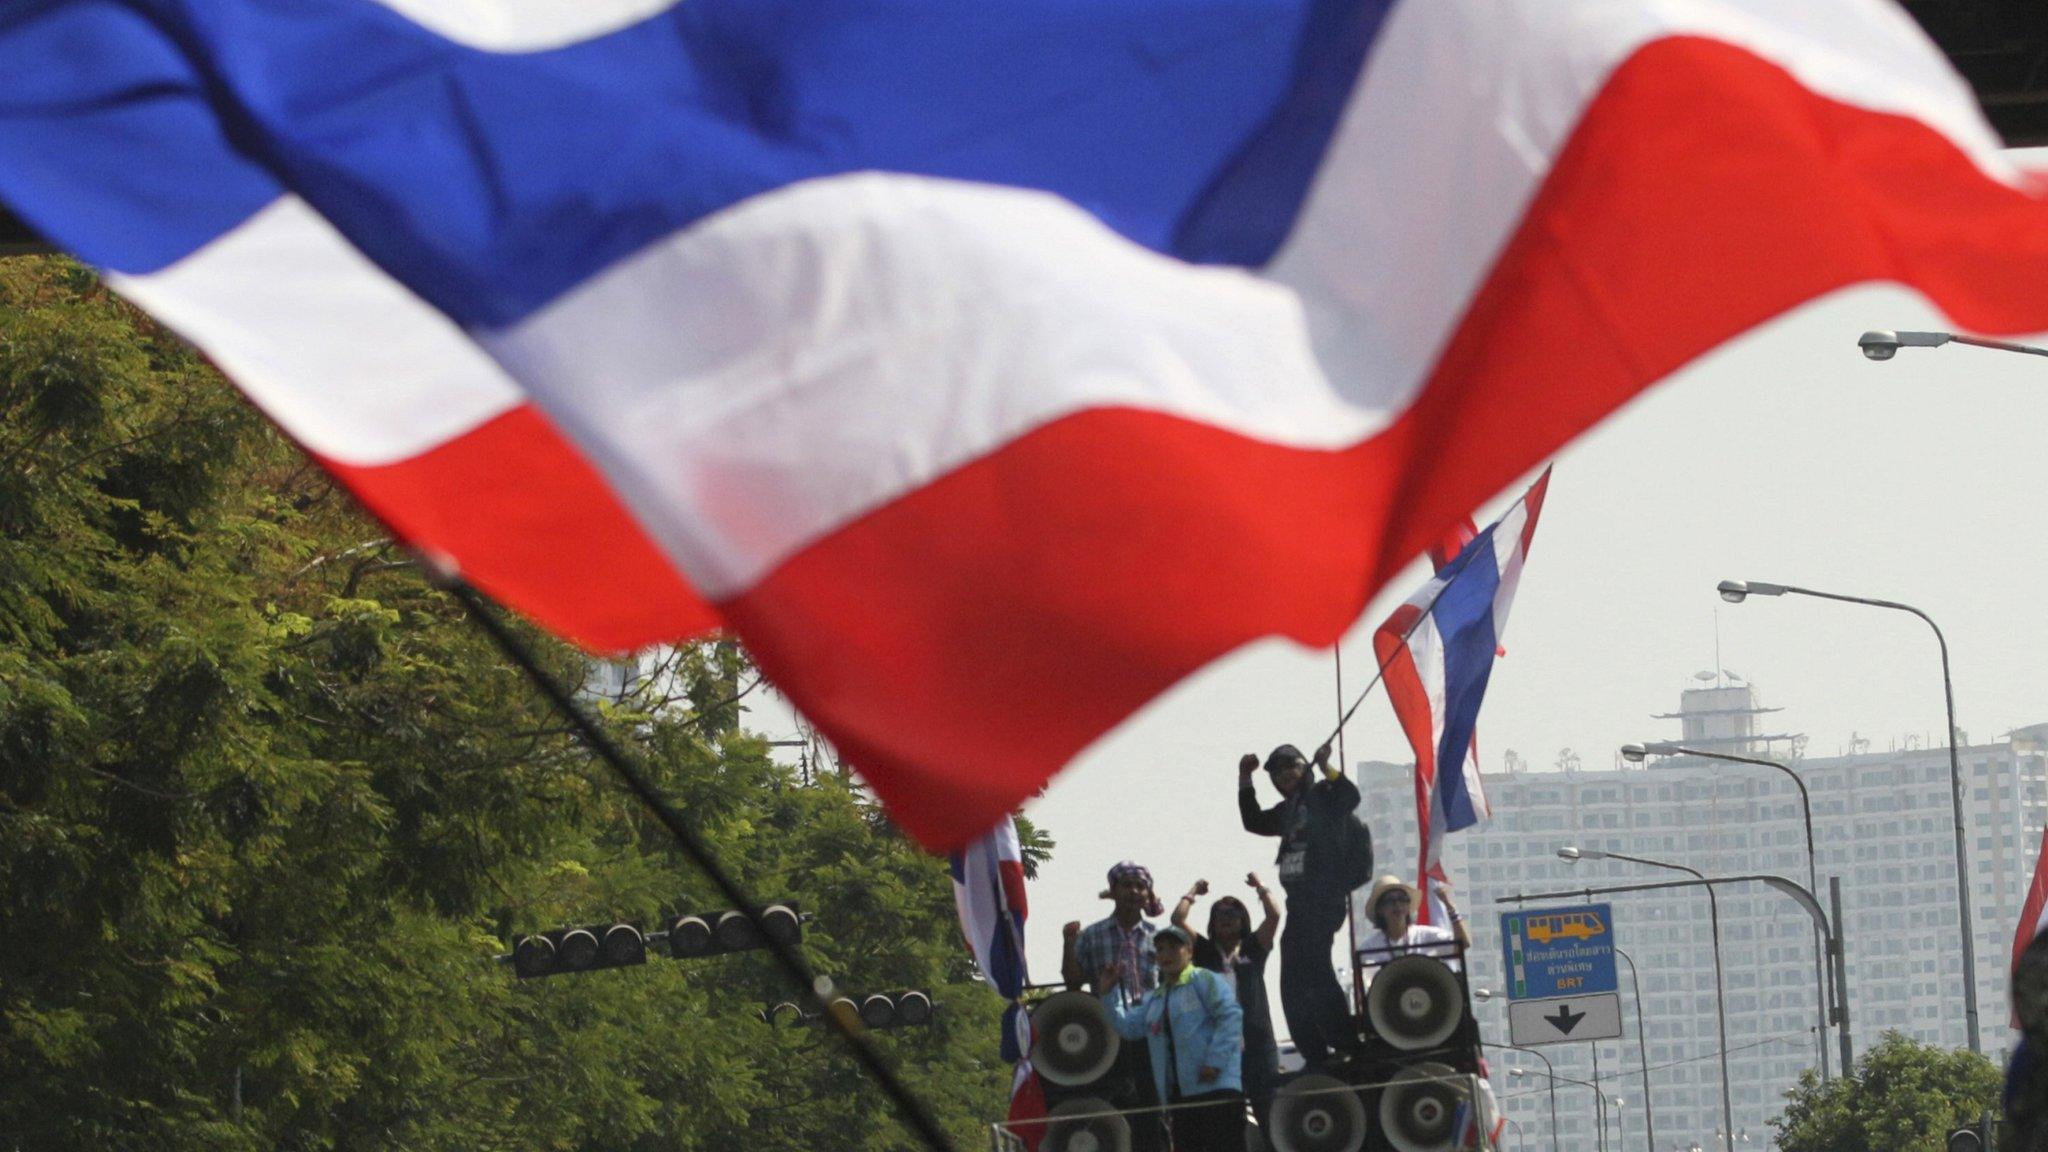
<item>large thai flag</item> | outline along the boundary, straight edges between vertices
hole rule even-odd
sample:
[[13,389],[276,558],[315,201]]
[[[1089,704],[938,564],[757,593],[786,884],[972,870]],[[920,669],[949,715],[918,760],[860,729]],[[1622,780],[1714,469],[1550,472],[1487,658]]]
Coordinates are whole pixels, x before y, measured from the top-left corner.
[[[1476,534],[1446,566],[1388,617],[1374,633],[1374,646],[1390,703],[1415,755],[1415,789],[1420,850],[1418,882],[1426,893],[1444,876],[1439,862],[1444,838],[1490,815],[1476,758],[1471,753],[1478,715],[1547,490],[1551,470],[1547,469],[1501,518]],[[1435,918],[1431,900],[1424,899],[1420,914],[1425,923]]]
[[729,629],[871,783],[901,825],[935,848],[966,844],[1142,703],[1215,658],[1266,635],[1331,645],[1387,579],[1469,509],[1651,383],[1753,326],[1846,285],[1885,279],[1915,286],[1970,330],[2014,334],[2048,327],[2048,203],[2003,156],[1965,86],[1891,0],[501,0],[23,0],[0,9],[0,200],[197,344],[396,532],[558,633],[604,651]]

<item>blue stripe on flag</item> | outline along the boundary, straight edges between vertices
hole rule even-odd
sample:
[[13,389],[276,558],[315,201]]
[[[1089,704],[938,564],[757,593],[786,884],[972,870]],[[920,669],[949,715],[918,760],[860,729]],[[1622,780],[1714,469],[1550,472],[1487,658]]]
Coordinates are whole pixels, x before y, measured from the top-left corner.
[[1462,771],[1498,648],[1493,612],[1500,574],[1495,555],[1494,526],[1490,526],[1461,552],[1462,563],[1431,611],[1442,644],[1444,663],[1444,712],[1442,735],[1437,750],[1436,786],[1446,817],[1447,832],[1471,826],[1478,818]]
[[[458,46],[367,0],[152,5],[156,27],[104,0],[61,11],[42,6],[0,22],[0,62],[11,78],[0,104],[0,154],[113,179],[103,203],[67,209],[78,180],[39,181],[22,160],[0,161],[0,197],[92,260],[134,273],[159,267],[233,224],[269,197],[246,157],[256,157],[384,267],[461,323],[491,327],[515,323],[606,266],[707,215],[799,180],[870,169],[1054,191],[1136,243],[1188,258],[1258,265],[1271,256],[1293,219],[1389,0],[997,0],[971,5],[900,0],[690,0],[629,28],[560,49],[512,55]],[[210,98],[234,133],[232,144],[208,123]]]
[[991,849],[980,856],[987,872],[983,879],[991,913],[988,929],[992,934],[989,950],[989,969],[985,973],[995,991],[1009,999],[1014,999],[1021,995],[1024,981],[1024,962],[1020,950],[1019,926],[1012,914],[1003,910],[1002,883],[999,858]]
[[238,152],[203,97],[204,81],[170,39],[145,17],[116,0],[73,0],[0,8],[0,179],[0,196],[37,228],[89,262],[126,271],[151,271],[183,257],[277,198],[281,189],[262,167]]

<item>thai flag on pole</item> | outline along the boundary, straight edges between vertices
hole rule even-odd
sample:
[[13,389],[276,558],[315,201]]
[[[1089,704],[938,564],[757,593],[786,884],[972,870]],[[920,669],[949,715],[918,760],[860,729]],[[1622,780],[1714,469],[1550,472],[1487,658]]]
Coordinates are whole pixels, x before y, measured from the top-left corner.
[[[1013,817],[1005,816],[994,829],[949,857],[956,907],[968,947],[985,979],[1009,1004],[1003,1019],[1001,1058],[1016,1065],[1009,1117],[1012,1122],[1042,1118],[1045,1113],[1044,1094],[1028,1059],[1031,1048],[1030,1019],[1019,1001],[1029,980],[1024,950],[1024,926],[1028,914],[1023,857]],[[1028,1125],[1018,1133],[1034,1148],[1042,1132],[1038,1125]]]
[[[1474,536],[1450,563],[1389,616],[1373,636],[1389,700],[1416,757],[1415,784],[1420,851],[1418,882],[1425,892],[1444,876],[1439,863],[1443,838],[1490,816],[1476,757],[1469,755],[1480,709],[1549,482],[1548,468],[1502,518]],[[1434,918],[1430,900],[1417,913],[1426,923]]]
[[[2022,953],[2043,929],[2048,929],[2048,829],[2044,829],[2043,839],[2036,862],[2036,867],[2016,925],[2008,974],[2016,970]],[[2019,1024],[2015,1013],[2012,1025],[2017,1028]]]
[[725,630],[862,773],[902,828],[936,850],[965,845],[1034,793],[1067,761],[1179,679],[1260,637],[1332,645],[1382,585],[1466,512],[1651,384],[1758,325],[1851,284],[1898,281],[1984,334],[2048,330],[2048,209],[2043,187],[2003,154],[1966,86],[1892,0],[472,0],[72,0],[0,6],[0,201],[197,345],[397,534],[561,636],[612,652]]

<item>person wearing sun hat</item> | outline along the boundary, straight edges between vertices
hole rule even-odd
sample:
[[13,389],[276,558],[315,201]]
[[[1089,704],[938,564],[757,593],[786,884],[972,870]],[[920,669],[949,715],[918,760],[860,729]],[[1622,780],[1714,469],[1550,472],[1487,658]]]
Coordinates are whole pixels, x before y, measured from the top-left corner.
[[1357,946],[1357,962],[1362,969],[1379,967],[1403,955],[1418,953],[1437,957],[1457,967],[1457,945],[1471,945],[1462,914],[1457,911],[1444,884],[1436,884],[1436,897],[1452,919],[1453,928],[1416,923],[1413,916],[1422,899],[1420,891],[1395,874],[1379,876],[1369,891],[1365,906],[1373,930],[1361,939]]

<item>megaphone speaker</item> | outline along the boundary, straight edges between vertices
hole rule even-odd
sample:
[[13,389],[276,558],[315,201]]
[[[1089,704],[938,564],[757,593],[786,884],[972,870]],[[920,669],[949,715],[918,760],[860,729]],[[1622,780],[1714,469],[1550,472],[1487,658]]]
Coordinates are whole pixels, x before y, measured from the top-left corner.
[[1439,1047],[1451,1038],[1465,1018],[1464,992],[1456,975],[1440,959],[1424,956],[1405,956],[1385,964],[1374,977],[1367,996],[1367,1013],[1374,1031],[1382,1041],[1401,1051],[1417,1051]]
[[[1379,1100],[1379,1122],[1386,1143],[1397,1152],[1454,1152],[1460,1108],[1484,1112],[1483,1103],[1473,1098],[1471,1079],[1442,1064],[1426,1061],[1403,1069],[1382,1090]],[[1485,1127],[1491,1120],[1481,1114],[1473,1121]]]
[[1050,1109],[1040,1152],[1130,1152],[1130,1127],[1125,1117],[1113,1111],[1109,1103],[1097,1097],[1078,1097]]
[[1047,998],[1030,1013],[1033,1038],[1031,1061],[1041,1078],[1059,1086],[1076,1087],[1089,1084],[1102,1077],[1114,1066],[1121,1048],[1121,1038],[1115,1030],[1109,1011],[1096,996],[1069,990]]
[[1367,1113],[1356,1088],[1331,1076],[1313,1073],[1296,1077],[1276,1093],[1269,1114],[1271,1127],[1270,1142],[1277,1152],[1358,1152],[1365,1142],[1367,1131]]

